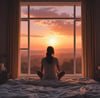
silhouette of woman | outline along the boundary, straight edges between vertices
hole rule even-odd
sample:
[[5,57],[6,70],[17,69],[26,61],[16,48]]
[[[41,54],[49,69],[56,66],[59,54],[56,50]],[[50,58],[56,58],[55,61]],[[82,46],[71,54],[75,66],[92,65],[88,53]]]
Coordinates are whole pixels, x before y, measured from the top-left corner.
[[41,61],[41,73],[39,70],[37,73],[40,78],[40,79],[49,80],[58,80],[56,79],[60,80],[61,78],[61,77],[66,73],[62,71],[61,73],[60,70],[58,60],[55,56],[54,58],[54,48],[52,46],[48,46],[47,50],[46,57],[44,57]]

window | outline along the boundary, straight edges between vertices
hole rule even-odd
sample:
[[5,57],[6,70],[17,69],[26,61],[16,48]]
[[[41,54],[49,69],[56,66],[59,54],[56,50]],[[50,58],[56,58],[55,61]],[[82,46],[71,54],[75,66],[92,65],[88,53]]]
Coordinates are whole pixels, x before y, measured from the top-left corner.
[[55,50],[55,55],[59,60],[59,62],[61,70],[63,70],[68,74],[81,74],[82,60],[82,54],[81,49],[82,51],[81,34],[81,6],[79,5],[40,5],[42,6],[36,5],[31,5],[27,4],[29,5],[21,5],[21,22],[20,41],[20,62],[21,70],[20,68],[21,75],[23,74],[32,75],[30,74],[35,74],[37,70],[40,70],[41,65],[41,60],[45,55],[47,46],[53,46]]

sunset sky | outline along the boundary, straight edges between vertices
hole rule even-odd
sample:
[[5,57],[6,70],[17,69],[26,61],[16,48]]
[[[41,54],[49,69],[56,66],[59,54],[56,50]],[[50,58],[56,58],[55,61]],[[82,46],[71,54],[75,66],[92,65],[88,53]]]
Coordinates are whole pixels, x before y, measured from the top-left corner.
[[[73,48],[74,40],[73,40],[74,22],[72,19],[33,19],[35,20],[30,20],[30,46],[31,50],[41,50],[45,49],[45,48],[50,45],[55,47],[53,48],[60,49]],[[73,6],[38,6],[40,7],[35,6],[31,6],[30,9],[30,17],[33,18],[42,17],[47,18],[51,17],[55,18],[60,17],[64,18],[65,17],[69,18],[70,17],[74,17]],[[22,21],[21,24],[21,48],[27,48],[28,46],[28,37],[27,39],[28,31],[28,22],[26,21]],[[81,48],[81,23],[82,22],[78,21],[76,23],[76,46],[77,48]],[[27,18],[27,6],[26,8],[25,6],[21,8],[21,18]],[[76,17],[81,17],[81,7],[76,7]]]

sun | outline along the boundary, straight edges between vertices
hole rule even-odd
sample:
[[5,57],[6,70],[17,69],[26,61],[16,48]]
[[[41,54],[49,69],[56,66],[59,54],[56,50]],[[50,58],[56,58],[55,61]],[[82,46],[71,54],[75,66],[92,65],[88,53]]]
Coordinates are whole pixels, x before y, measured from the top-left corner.
[[56,44],[56,40],[54,39],[50,39],[50,43],[52,44]]
[[58,47],[59,40],[57,35],[56,37],[54,34],[54,36],[50,35],[46,36],[45,39],[46,41],[45,42],[46,46],[49,45],[51,46]]
[[52,45],[56,45],[57,43],[56,39],[52,38],[49,40],[49,44]]

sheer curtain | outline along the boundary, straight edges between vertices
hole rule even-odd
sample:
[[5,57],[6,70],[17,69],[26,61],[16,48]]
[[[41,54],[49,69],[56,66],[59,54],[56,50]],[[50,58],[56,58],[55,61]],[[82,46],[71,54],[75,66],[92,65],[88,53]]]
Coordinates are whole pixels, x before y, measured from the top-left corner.
[[82,73],[84,77],[94,78],[96,66],[95,63],[95,0],[82,0],[82,36],[83,40],[82,38],[83,42],[83,62]]
[[18,53],[19,47],[19,33],[20,27],[19,29],[20,25],[19,22],[20,22],[19,18],[20,20],[20,13],[19,15],[20,8],[20,4],[19,0],[9,0],[11,1],[8,0],[8,64],[10,68],[9,70],[12,76],[12,78],[16,78],[18,75],[18,61],[19,51]]

